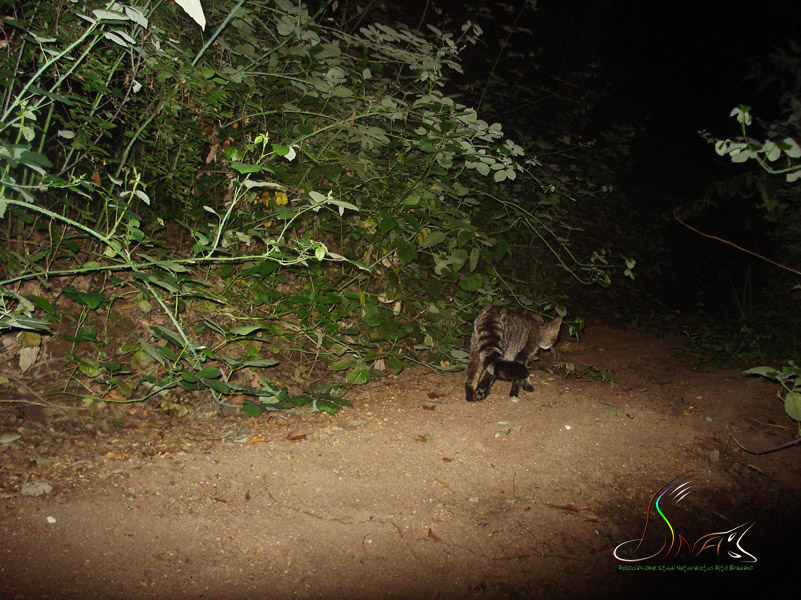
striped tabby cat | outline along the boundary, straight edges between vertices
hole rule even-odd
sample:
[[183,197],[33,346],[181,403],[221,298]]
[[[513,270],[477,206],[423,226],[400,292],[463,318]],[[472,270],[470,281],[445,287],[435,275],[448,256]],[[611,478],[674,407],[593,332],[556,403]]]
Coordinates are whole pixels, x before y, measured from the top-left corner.
[[532,391],[527,363],[539,349],[547,350],[552,348],[557,339],[562,321],[561,316],[546,324],[538,315],[520,314],[503,306],[488,306],[481,311],[475,321],[470,344],[470,356],[466,374],[465,392],[467,401],[474,402],[481,401],[486,398],[493,383],[497,379],[513,382],[510,392],[510,397],[517,397],[521,386],[527,391]]

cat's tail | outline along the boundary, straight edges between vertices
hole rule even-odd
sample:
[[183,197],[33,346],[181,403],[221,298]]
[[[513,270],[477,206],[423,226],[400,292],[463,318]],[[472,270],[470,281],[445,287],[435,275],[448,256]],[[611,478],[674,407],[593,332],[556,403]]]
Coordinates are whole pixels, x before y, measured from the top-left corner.
[[494,376],[498,379],[506,381],[514,381],[523,380],[529,377],[529,371],[526,366],[518,362],[499,359],[493,363]]

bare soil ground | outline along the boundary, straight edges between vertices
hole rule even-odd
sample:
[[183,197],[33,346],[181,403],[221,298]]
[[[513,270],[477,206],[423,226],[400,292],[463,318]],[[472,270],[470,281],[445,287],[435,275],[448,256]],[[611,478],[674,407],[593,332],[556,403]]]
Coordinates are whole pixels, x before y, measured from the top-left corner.
[[[337,414],[266,415],[256,420],[212,406],[181,419],[146,406],[114,407],[93,416],[75,409],[44,408],[24,402],[26,388],[8,383],[0,409],[0,597],[13,598],[271,599],[276,598],[519,598],[678,597],[682,594],[742,597],[747,590],[768,591],[795,574],[799,557],[800,447],[755,457],[743,451],[729,435],[751,449],[771,448],[797,435],[770,383],[731,371],[701,371],[682,353],[680,337],[647,335],[599,324],[562,348],[560,360],[608,370],[616,386],[590,378],[572,379],[537,371],[535,390],[514,403],[508,397],[508,384],[497,382],[485,403],[464,402],[462,374],[442,376],[423,369],[411,369],[355,390],[352,407]],[[704,535],[755,522],[744,536],[693,556],[680,544],[678,557],[661,554],[647,561],[623,563],[612,554],[619,544],[642,536],[651,498],[666,483],[689,470],[688,496],[661,505],[667,521],[650,510],[648,541],[672,535],[687,546]],[[738,546],[757,561],[746,563],[725,554]],[[43,480],[53,485],[49,493],[35,494]]]

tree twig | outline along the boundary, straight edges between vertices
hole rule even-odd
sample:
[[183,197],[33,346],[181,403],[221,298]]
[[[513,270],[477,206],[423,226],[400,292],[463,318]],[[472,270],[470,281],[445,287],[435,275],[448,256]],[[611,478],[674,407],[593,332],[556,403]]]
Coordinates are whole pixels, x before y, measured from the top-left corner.
[[729,436],[742,450],[750,454],[757,455],[762,455],[785,449],[794,446],[801,445],[801,435],[792,440],[778,446],[761,451],[755,451],[745,448],[734,436],[730,429],[728,430]]
[[678,216],[674,215],[674,218],[682,225],[701,236],[718,241],[757,258],[784,270],[788,271],[794,274],[801,276],[801,271],[777,262],[769,258],[747,249],[721,237],[705,233],[693,227],[681,220]]

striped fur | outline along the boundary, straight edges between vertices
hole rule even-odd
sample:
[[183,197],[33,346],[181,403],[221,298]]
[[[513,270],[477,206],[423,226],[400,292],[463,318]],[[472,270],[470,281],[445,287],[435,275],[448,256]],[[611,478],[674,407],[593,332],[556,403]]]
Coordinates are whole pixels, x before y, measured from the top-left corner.
[[539,316],[518,313],[508,308],[499,306],[490,306],[483,309],[476,318],[470,344],[470,356],[466,374],[465,392],[467,401],[472,402],[482,401],[488,394],[493,382],[497,379],[513,382],[510,392],[510,397],[517,397],[521,386],[527,391],[533,390],[529,377],[528,362],[539,349],[550,350],[557,339],[563,317],[558,317],[545,325]]

